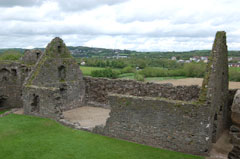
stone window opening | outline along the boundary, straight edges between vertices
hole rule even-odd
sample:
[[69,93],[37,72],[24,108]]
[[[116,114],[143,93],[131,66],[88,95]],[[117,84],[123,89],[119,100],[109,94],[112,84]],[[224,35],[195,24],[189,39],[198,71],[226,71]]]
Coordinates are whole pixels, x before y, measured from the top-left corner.
[[0,109],[5,107],[5,103],[6,99],[5,97],[1,97],[0,95]]
[[57,47],[59,54],[61,51],[61,46],[60,45],[58,46]]
[[32,106],[31,111],[32,112],[36,112],[37,114],[40,110],[39,102],[40,100],[38,95],[33,94],[33,100],[31,104],[31,108]]
[[66,91],[68,89],[64,87],[60,87],[60,92],[62,93]]
[[58,68],[58,76],[60,80],[60,81],[64,81],[66,77],[66,67],[62,65],[59,67]]
[[40,57],[40,53],[38,52],[35,54],[37,55],[37,59]]
[[2,77],[1,81],[4,81],[2,82],[7,81],[9,80],[8,75],[9,77],[10,71],[8,69],[4,68],[0,70],[0,74]]
[[17,76],[17,70],[15,69],[11,69],[11,72],[13,76]]

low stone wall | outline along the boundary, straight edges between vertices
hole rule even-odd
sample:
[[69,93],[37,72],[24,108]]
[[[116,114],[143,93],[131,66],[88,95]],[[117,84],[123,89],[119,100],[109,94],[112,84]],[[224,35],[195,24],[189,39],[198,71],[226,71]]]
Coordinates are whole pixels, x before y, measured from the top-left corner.
[[148,97],[139,97],[118,95],[109,95],[109,99],[111,107],[110,117],[108,119],[105,127],[96,127],[93,132],[109,136],[127,140],[156,147],[200,155],[206,155],[211,147],[211,136],[212,124],[209,117],[211,114],[207,105],[198,105],[191,102],[184,102]]
[[199,95],[200,88],[196,85],[192,86],[174,86],[171,84],[163,84],[151,83],[147,82],[147,83],[131,80],[113,79],[115,80],[103,78],[84,77],[85,85],[86,89],[85,96],[85,101],[87,104],[94,105],[107,105],[108,103],[107,97],[109,92],[110,93],[121,94],[137,96],[160,97],[166,98],[174,100],[190,101],[197,100]]

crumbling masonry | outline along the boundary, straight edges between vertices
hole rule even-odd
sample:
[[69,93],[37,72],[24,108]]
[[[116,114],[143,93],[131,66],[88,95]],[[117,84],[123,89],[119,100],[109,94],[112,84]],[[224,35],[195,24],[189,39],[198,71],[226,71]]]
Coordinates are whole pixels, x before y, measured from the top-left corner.
[[[105,125],[99,125],[88,131],[152,146],[174,150],[194,154],[207,155],[211,149],[213,143],[216,142],[224,130],[229,129],[231,122],[231,112],[234,125],[231,129],[235,146],[233,150],[229,155],[233,159],[239,152],[239,136],[240,131],[239,114],[239,93],[235,94],[236,90],[228,90],[228,64],[227,57],[226,32],[217,32],[202,88],[195,86],[174,86],[169,84],[144,83],[131,80],[114,80],[99,78],[83,77],[79,67],[71,56],[63,41],[59,38],[55,38],[48,45],[43,54],[41,51],[26,51],[21,63],[0,62],[0,80],[2,80],[0,87],[0,106],[11,107],[23,107],[26,114],[48,117],[58,120],[64,118],[63,111],[80,107],[85,105],[106,108],[110,109],[110,116],[107,120]],[[17,86],[15,90],[11,88]],[[233,103],[234,94],[235,98]]]
[[62,40],[59,38],[55,38],[48,45],[43,56],[41,58],[37,63],[25,82],[23,88],[23,96],[22,94],[24,113],[26,114],[30,114],[58,119],[61,118],[62,112],[63,110],[67,110],[75,108],[82,106],[84,99],[85,87],[84,82],[82,77],[82,73],[78,65],[75,61],[70,55],[69,51]]

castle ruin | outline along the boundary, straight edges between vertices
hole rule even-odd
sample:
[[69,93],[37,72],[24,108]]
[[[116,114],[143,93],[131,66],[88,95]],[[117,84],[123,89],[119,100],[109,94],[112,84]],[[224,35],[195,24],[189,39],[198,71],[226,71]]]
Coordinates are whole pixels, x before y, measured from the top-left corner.
[[53,39],[48,45],[44,52],[28,50],[20,63],[13,63],[8,61],[0,62],[0,107],[23,107],[26,114],[52,118],[61,121],[64,117],[65,111],[85,106],[93,106],[110,110],[109,116],[104,125],[97,125],[92,128],[87,130],[95,133],[127,140],[156,147],[200,155],[207,155],[211,149],[213,144],[218,140],[224,130],[229,129],[233,122],[235,126],[231,127],[234,142],[237,141],[230,157],[239,153],[239,140],[236,140],[240,131],[239,126],[239,93],[236,94],[236,90],[228,90],[228,55],[225,32],[217,32],[202,87],[194,86],[174,86],[170,84],[144,83],[131,80],[123,80],[117,79],[113,80],[101,78],[83,77],[81,71],[62,40],[58,38]]

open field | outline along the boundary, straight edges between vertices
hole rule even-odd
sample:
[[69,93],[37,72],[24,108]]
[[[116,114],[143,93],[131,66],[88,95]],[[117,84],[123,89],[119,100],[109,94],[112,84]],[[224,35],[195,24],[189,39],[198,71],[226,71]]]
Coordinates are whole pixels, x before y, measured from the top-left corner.
[[[200,78],[186,78],[182,79],[171,79],[159,81],[160,80],[150,80],[151,82],[164,83],[171,83],[176,86],[181,85],[197,85],[201,86],[202,84],[202,80],[204,79]],[[240,82],[229,82],[229,88],[232,89],[240,89]]]
[[29,116],[12,114],[7,116],[0,118],[0,150],[1,158],[6,159],[124,159],[194,159],[202,159],[203,157],[189,155],[185,154],[151,147],[120,140],[98,135],[83,131],[75,130],[64,126],[55,122],[55,121],[48,119]]
[[102,70],[105,68],[99,67],[92,67],[84,66],[80,66],[81,72],[82,70],[83,75],[88,76],[90,76],[92,71],[98,70]]
[[[84,66],[80,66],[81,72],[82,70],[83,75],[88,76],[90,76],[92,71],[99,70],[103,70],[106,68],[102,67],[94,67]],[[113,70],[117,71],[120,69],[114,69]]]

